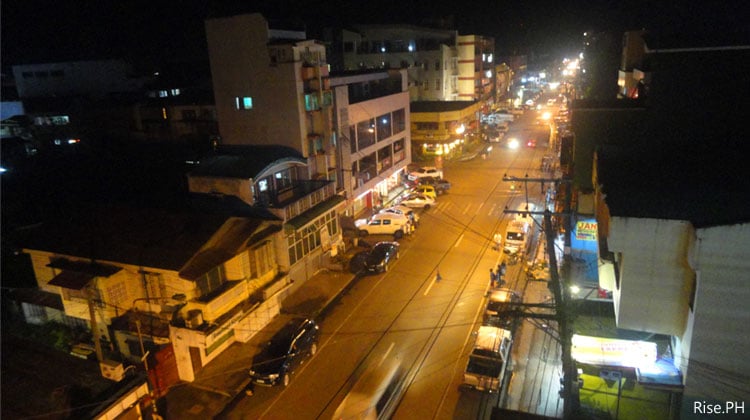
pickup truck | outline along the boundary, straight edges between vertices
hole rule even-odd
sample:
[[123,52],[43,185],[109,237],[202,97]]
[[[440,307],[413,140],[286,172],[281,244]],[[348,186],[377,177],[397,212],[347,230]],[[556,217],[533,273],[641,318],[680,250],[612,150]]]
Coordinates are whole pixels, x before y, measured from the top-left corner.
[[461,389],[467,388],[490,392],[499,392],[505,379],[505,373],[508,368],[512,341],[511,331],[493,326],[481,326],[476,334],[476,339],[465,370]]

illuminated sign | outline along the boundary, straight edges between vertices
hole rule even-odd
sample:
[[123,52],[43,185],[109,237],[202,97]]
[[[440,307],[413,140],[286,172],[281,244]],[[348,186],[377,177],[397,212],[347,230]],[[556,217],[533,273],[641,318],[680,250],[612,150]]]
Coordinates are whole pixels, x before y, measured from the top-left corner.
[[572,346],[571,350],[572,356],[578,362],[596,365],[618,366],[639,367],[651,364],[656,361],[657,355],[657,348],[656,343],[650,342],[625,340],[585,336],[575,334],[572,338]]
[[597,241],[597,223],[590,221],[578,221],[576,225],[576,232],[575,236],[577,240],[593,241]]

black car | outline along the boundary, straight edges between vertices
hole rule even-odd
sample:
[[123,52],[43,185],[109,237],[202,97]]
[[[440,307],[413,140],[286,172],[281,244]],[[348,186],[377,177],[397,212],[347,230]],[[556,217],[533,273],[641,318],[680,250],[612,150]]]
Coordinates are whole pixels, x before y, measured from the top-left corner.
[[384,241],[376,243],[368,253],[364,263],[365,269],[374,272],[383,272],[387,271],[391,261],[399,257],[399,242]]
[[290,376],[297,367],[307,358],[315,354],[317,349],[318,327],[314,320],[303,318],[293,318],[283,328],[276,333],[261,352],[253,358],[253,364],[249,373],[253,382],[260,385],[273,386],[279,384],[288,385],[290,381]]

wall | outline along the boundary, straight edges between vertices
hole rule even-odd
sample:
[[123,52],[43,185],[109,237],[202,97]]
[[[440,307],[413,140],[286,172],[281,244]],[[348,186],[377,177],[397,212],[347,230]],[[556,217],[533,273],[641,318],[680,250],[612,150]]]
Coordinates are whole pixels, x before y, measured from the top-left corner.
[[687,252],[694,231],[690,222],[669,220],[612,217],[610,221],[608,243],[610,251],[614,252],[620,264],[620,285],[614,290],[615,311],[618,328],[672,335],[681,335],[685,328],[688,309],[689,287],[693,274],[687,260]]
[[750,378],[750,359],[745,355],[750,347],[750,273],[750,224],[740,224],[697,229],[696,240],[690,250],[690,263],[697,273],[695,301],[691,313],[691,322],[683,335],[688,344],[683,344],[679,358],[685,378],[685,399],[688,405],[691,399],[716,401],[722,403],[733,400],[750,402],[750,389],[747,385]]

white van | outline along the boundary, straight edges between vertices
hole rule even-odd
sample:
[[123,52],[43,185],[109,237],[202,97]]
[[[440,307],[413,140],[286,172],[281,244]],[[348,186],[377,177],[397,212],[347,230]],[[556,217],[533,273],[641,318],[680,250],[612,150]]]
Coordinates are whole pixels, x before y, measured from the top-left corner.
[[375,366],[367,370],[354,385],[335,412],[333,419],[352,419],[365,420],[388,419],[393,415],[400,399],[403,389],[404,371],[396,361]]
[[523,253],[526,247],[529,225],[530,224],[522,219],[516,219],[509,222],[504,237],[503,252],[507,254],[516,254]]
[[381,234],[394,235],[395,238],[401,238],[405,233],[409,233],[411,228],[409,218],[403,214],[386,212],[375,214],[367,219],[360,219],[355,221],[355,225],[361,236],[376,234]]

